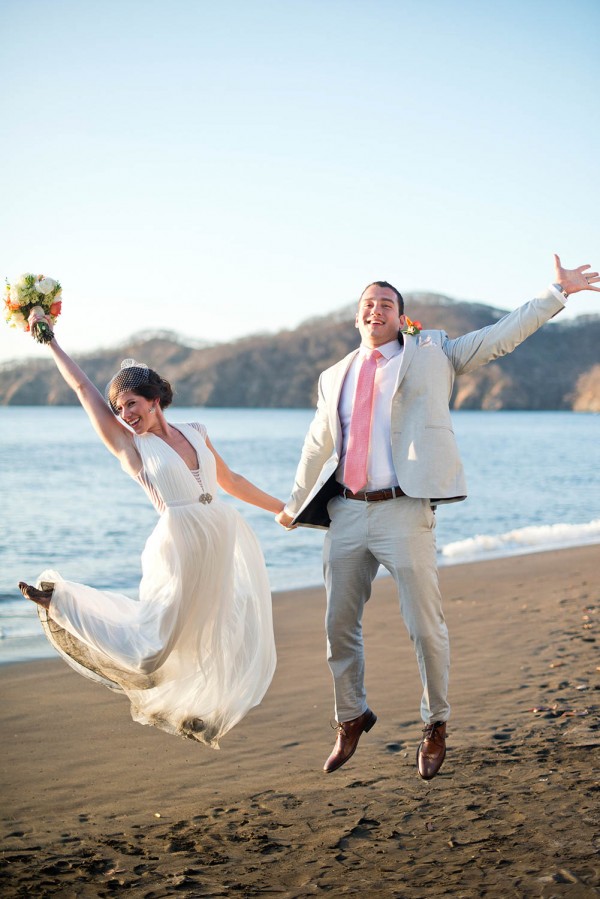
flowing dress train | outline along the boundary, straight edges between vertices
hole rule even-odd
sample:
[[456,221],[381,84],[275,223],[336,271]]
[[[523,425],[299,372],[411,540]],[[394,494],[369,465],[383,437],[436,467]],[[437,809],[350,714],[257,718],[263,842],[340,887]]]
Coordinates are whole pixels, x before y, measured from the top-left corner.
[[82,674],[128,696],[134,720],[217,747],[220,738],[261,701],[271,681],[276,664],[270,589],[260,543],[241,515],[217,496],[215,459],[205,443],[206,429],[197,423],[175,425],[197,452],[199,470],[193,473],[178,454],[157,435],[147,434],[133,437],[143,463],[137,479],[161,516],[142,553],[142,576],[137,599],[64,580],[57,572],[48,570],[39,575],[38,584],[50,582],[55,587],[48,612],[38,605],[38,612],[48,639],[71,666]]

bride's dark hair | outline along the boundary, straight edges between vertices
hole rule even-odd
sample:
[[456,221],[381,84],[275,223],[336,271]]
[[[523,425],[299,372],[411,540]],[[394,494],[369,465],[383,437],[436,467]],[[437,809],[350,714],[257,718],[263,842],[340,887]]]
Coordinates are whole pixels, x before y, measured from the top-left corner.
[[171,404],[173,397],[173,390],[169,382],[147,366],[129,359],[122,362],[121,368],[108,384],[105,391],[106,398],[114,414],[118,414],[117,401],[119,394],[125,391],[130,391],[149,400],[157,399],[162,410]]
[[149,378],[147,383],[140,384],[137,388],[132,388],[134,393],[148,399],[153,399],[158,398],[160,407],[163,409],[169,406],[173,399],[173,390],[169,382],[153,370],[148,369]]

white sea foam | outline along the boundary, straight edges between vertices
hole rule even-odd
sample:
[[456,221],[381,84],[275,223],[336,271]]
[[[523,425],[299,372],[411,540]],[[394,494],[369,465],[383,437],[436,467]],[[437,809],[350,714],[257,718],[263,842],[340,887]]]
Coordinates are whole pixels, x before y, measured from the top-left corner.
[[497,535],[477,535],[471,538],[450,543],[441,548],[441,564],[451,564],[488,558],[513,555],[583,545],[600,543],[600,518],[587,523],[532,526],[516,529]]

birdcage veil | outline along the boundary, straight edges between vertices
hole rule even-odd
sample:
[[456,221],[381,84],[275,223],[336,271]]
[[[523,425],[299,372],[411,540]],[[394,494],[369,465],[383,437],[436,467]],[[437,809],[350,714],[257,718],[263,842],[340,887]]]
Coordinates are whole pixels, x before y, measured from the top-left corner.
[[142,385],[150,383],[150,375],[151,371],[146,364],[137,362],[131,358],[121,361],[120,369],[111,379],[106,386],[105,393],[105,397],[113,412],[117,414],[116,400],[119,394],[125,391],[135,390]]

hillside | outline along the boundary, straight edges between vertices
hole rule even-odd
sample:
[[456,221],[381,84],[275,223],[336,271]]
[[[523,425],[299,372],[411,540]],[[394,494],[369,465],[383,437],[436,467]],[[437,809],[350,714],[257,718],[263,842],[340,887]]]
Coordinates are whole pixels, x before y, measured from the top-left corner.
[[[122,345],[77,357],[78,361],[101,390],[119,366],[121,359],[131,356],[152,366],[175,385],[177,405],[224,407],[307,407],[314,406],[318,373],[357,346],[358,334],[354,326],[354,305],[320,318],[308,320],[294,330],[270,335],[255,335],[226,344],[190,346],[181,338],[169,333],[141,334]],[[553,321],[527,340],[516,352],[457,380],[452,406],[457,409],[503,409],[600,411],[600,315]],[[77,400],[64,383],[50,361],[32,360],[0,367],[0,405],[74,404]],[[451,337],[491,324],[505,313],[484,304],[457,301],[435,294],[407,294],[405,303],[410,317],[421,321],[425,328],[443,328]]]

